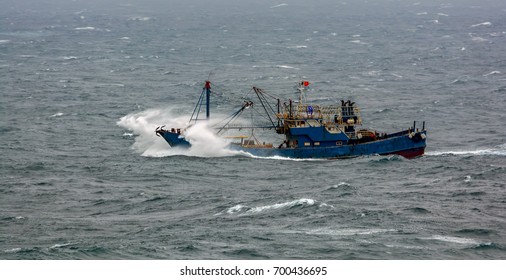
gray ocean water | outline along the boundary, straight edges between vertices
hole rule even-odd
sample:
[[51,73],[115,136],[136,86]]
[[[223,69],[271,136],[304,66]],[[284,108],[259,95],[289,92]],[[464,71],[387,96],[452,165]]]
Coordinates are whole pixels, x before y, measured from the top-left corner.
[[[238,1],[126,1],[0,0],[0,259],[506,259],[506,4],[502,1],[323,1],[282,0]],[[426,121],[428,136],[426,156],[410,160],[395,156],[374,156],[343,160],[295,160],[229,155],[225,149],[206,143],[191,152],[175,151],[153,133],[156,126],[187,120],[207,78],[215,84],[212,113],[226,115],[254,85],[283,98],[295,98],[293,87],[302,78],[312,82],[308,99],[328,104],[351,98],[361,107],[364,125],[384,132],[410,127],[413,121]]]

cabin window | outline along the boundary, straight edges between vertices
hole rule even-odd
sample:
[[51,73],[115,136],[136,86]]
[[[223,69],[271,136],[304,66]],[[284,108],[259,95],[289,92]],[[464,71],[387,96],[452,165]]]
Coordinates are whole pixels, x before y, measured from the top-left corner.
[[311,146],[311,143],[309,142],[304,142],[304,146]]
[[320,142],[314,142],[314,146],[320,146]]
[[336,146],[342,146],[342,141],[336,141]]

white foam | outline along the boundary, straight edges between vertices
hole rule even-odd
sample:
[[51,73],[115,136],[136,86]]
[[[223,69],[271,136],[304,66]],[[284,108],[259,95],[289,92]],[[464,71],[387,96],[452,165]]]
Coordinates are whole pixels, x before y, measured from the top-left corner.
[[62,244],[56,244],[50,247],[50,249],[55,249],[68,246],[75,244],[76,243],[66,243]]
[[283,208],[288,208],[299,205],[304,206],[311,206],[315,204],[315,200],[306,198],[302,198],[297,200],[281,203],[271,205],[261,206],[249,209],[246,213],[257,213],[262,212],[268,210],[273,210]]
[[9,40],[0,40],[0,44],[8,43],[11,41]]
[[339,229],[325,228],[322,228],[318,229],[314,229],[307,232],[307,234],[314,235],[326,235],[343,236],[364,235],[380,234],[383,233],[394,232],[397,230],[393,229],[378,229],[374,228],[370,229]]
[[294,67],[286,65],[276,65],[276,67],[286,69],[294,69],[299,70],[299,68]]
[[65,60],[73,60],[78,59],[78,57],[74,56],[66,56],[62,58]]
[[241,211],[246,208],[246,207],[240,204],[239,204],[237,205],[236,205],[227,209],[227,214],[233,214]]
[[452,243],[463,244],[473,245],[477,245],[481,244],[480,242],[470,238],[465,238],[448,236],[438,235],[434,235],[432,236],[427,238],[423,238],[421,239],[430,240],[434,240]]
[[305,45],[299,45],[295,46],[290,46],[286,48],[292,49],[296,49],[307,48],[307,46]]
[[329,188],[335,189],[345,187],[347,187],[352,186],[348,183],[345,182],[341,182],[336,185],[333,185]]
[[64,113],[60,112],[57,113],[50,116],[53,117],[59,117],[64,115]]
[[449,155],[474,155],[478,156],[491,155],[506,156],[506,144],[503,144],[498,146],[494,148],[486,149],[467,150],[457,151],[443,151],[427,152],[426,155],[434,156]]
[[186,154],[191,156],[210,157],[216,157],[231,156],[239,154],[239,152],[228,149],[229,143],[221,137],[219,136],[209,127],[210,123],[206,122],[202,122],[192,126],[186,130],[185,139],[189,141],[191,145],[191,147]]
[[476,37],[472,37],[472,40],[476,42],[487,42],[488,40],[484,38],[477,36]]
[[171,109],[149,109],[141,112],[129,114],[121,118],[116,124],[131,131],[135,136],[135,142],[131,147],[143,156],[152,157],[163,157],[177,155],[182,155],[202,157],[217,157],[237,155],[238,152],[227,149],[228,143],[223,139],[215,134],[213,130],[208,126],[213,123],[202,122],[184,129],[185,137],[191,144],[191,149],[172,148],[162,137],[155,136],[155,129],[159,126],[164,124],[171,128],[182,128],[187,127],[187,122],[190,117],[185,115],[176,117],[171,113]]
[[172,125],[175,127],[181,127],[185,125],[185,120],[171,118],[169,110],[152,109],[151,109],[137,113],[129,114],[121,118],[117,123],[120,126],[132,131],[134,135],[137,135],[135,142],[132,146],[133,149],[145,156],[159,157],[171,155],[171,149],[164,139],[156,136],[154,132],[155,128],[165,123]]
[[405,245],[391,244],[385,244],[386,247],[393,248],[402,248],[406,249],[423,250],[430,250],[426,247],[418,246]]
[[152,19],[150,17],[146,17],[138,16],[136,17],[131,17],[130,20],[137,21],[148,21]]
[[499,71],[494,71],[490,72],[486,74],[482,75],[485,76],[493,75],[497,74],[501,74],[501,72]]
[[490,26],[493,24],[490,22],[484,22],[482,23],[471,25],[471,27],[488,26]]
[[288,4],[284,3],[280,4],[274,6],[269,7],[271,8],[277,8],[285,6],[288,6]]
[[6,253],[14,253],[18,252],[22,250],[22,248],[13,248],[11,249],[7,249],[3,251]]
[[87,26],[89,27],[79,27],[73,29],[77,30],[95,30],[95,27]]
[[326,161],[329,159],[306,158],[291,158],[279,156],[272,156],[268,157],[256,156],[247,152],[243,151],[240,151],[239,154],[242,155],[257,159],[279,160],[290,161]]

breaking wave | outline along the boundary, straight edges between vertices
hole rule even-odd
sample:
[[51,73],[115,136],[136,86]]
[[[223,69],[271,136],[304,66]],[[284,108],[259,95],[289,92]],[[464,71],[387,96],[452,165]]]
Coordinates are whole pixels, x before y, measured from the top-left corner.
[[268,205],[252,207],[247,206],[242,204],[238,204],[227,209],[215,215],[220,215],[225,213],[230,215],[237,214],[241,215],[252,214],[256,214],[275,210],[279,210],[296,208],[302,208],[315,206],[322,207],[327,207],[334,208],[326,203],[319,203],[312,199],[306,198],[302,198],[296,200]]
[[422,239],[429,240],[433,240],[445,242],[461,244],[470,245],[478,245],[482,244],[482,243],[476,240],[469,238],[455,237],[451,236],[433,235],[433,236],[426,238],[420,238]]
[[366,235],[379,234],[391,232],[395,232],[398,230],[392,229],[379,229],[375,228],[369,229],[351,229],[353,228],[344,229],[321,228],[319,228],[321,229],[314,229],[307,232],[306,233],[310,235],[322,235],[343,236]]

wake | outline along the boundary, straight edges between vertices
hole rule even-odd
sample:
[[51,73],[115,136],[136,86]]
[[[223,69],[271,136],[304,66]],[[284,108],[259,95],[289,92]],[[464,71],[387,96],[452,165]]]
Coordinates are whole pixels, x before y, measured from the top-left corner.
[[443,151],[427,152],[426,155],[431,156],[452,155],[463,156],[461,155],[468,156],[487,156],[491,155],[500,156],[506,156],[506,144],[502,144],[497,146],[493,148],[489,148],[472,150],[452,151]]

